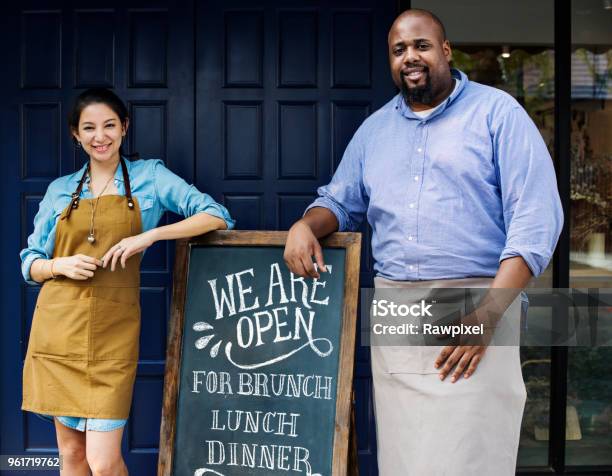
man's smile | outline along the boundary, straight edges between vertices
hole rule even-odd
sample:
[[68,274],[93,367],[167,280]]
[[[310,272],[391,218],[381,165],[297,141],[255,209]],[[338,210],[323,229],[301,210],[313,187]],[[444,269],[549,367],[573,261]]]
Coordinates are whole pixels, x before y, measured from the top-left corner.
[[402,77],[407,79],[411,82],[418,82],[425,77],[428,73],[428,68],[424,66],[420,66],[416,67],[410,67],[403,69],[400,73]]

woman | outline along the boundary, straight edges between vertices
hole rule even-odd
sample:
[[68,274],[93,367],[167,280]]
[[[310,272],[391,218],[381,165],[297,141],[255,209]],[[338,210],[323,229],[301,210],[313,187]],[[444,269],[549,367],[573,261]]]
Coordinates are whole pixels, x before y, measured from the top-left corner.
[[[121,145],[130,124],[126,107],[114,93],[105,89],[89,89],[78,97],[69,118],[69,124],[76,147],[82,147],[90,159],[77,173],[58,178],[49,185],[34,221],[34,231],[28,239],[28,247],[20,252],[24,279],[31,284],[43,283],[34,314],[23,374],[23,409],[54,419],[59,451],[63,458],[63,475],[93,475],[128,475],[120,450],[123,431],[130,408],[137,361],[140,324],[139,285],[141,254],[156,241],[196,236],[217,229],[232,229],[234,224],[226,209],[167,169],[161,160],[138,160],[131,162],[122,157]],[[174,224],[156,227],[165,210],[189,217]]]

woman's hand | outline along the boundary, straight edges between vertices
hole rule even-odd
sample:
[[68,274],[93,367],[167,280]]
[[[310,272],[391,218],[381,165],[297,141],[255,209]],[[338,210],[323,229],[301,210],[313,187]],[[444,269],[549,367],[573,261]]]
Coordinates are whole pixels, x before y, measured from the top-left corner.
[[94,271],[100,266],[102,266],[102,261],[93,257],[88,256],[81,254],[71,256],[54,258],[53,269],[53,273],[56,275],[63,275],[71,279],[78,280],[85,280],[94,276]]
[[111,247],[102,258],[102,267],[106,268],[110,261],[111,264],[111,271],[114,271],[118,260],[120,260],[122,268],[125,268],[127,259],[132,256],[143,251],[155,243],[155,240],[151,229],[149,231],[133,236],[122,239],[121,241]]

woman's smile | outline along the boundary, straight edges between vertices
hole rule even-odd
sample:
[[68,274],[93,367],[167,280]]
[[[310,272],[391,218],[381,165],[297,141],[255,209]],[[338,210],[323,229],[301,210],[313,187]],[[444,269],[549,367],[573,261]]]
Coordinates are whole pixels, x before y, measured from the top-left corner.
[[104,153],[108,151],[110,147],[110,144],[106,144],[104,145],[92,145],[93,149],[97,152],[100,153]]

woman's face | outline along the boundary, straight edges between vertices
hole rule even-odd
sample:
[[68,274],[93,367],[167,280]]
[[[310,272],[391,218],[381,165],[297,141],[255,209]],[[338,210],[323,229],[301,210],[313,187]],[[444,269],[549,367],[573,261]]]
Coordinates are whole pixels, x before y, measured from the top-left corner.
[[128,124],[127,118],[125,124],[121,124],[119,117],[110,107],[105,104],[99,103],[88,105],[82,110],[77,131],[73,131],[73,135],[81,144],[83,148],[91,159],[101,161],[113,161],[119,159],[119,151],[122,140],[127,130]]

